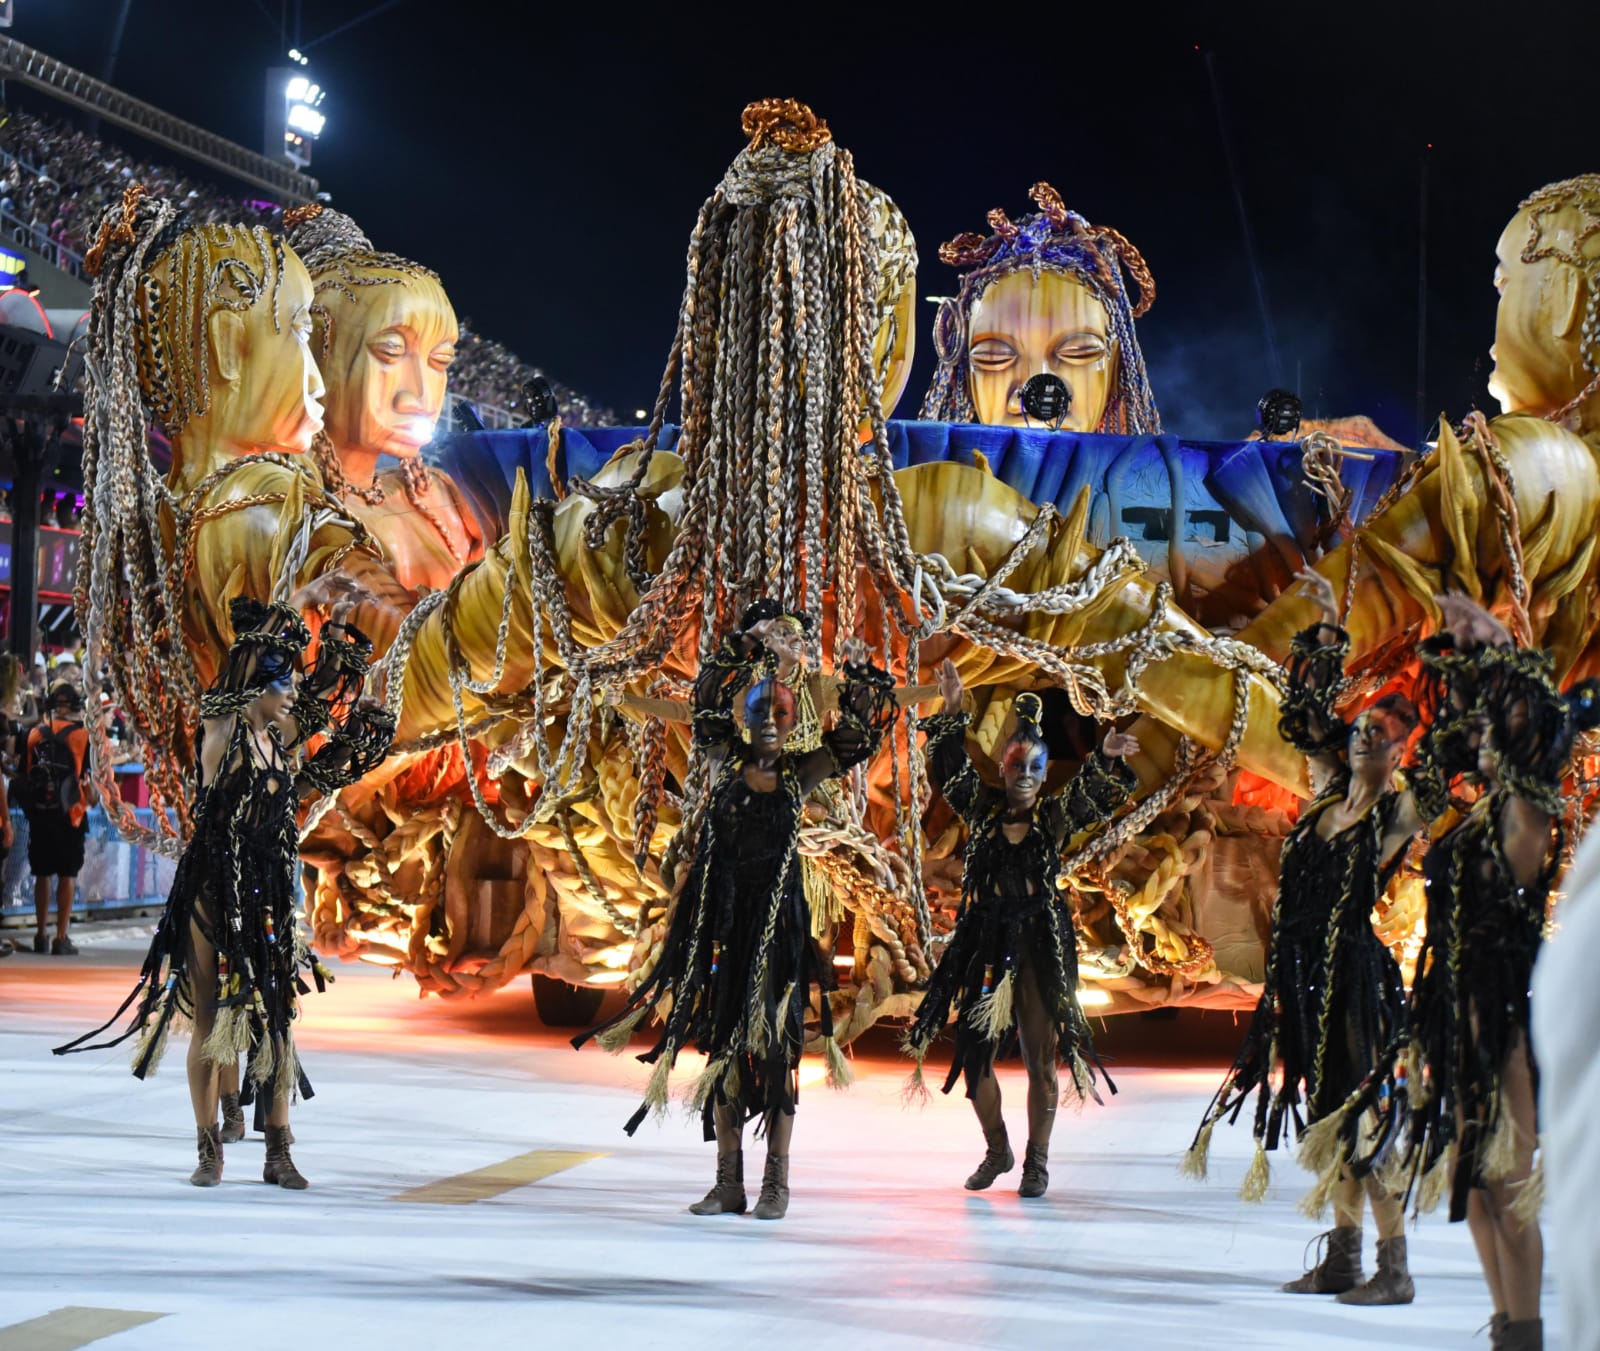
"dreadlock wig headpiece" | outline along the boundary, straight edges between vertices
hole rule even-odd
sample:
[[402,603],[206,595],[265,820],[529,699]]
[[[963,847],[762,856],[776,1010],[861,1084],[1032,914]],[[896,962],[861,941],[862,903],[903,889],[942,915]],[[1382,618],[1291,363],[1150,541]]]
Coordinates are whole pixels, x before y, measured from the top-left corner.
[[298,612],[288,605],[263,603],[248,596],[233,599],[229,615],[235,634],[221,672],[201,701],[202,717],[216,718],[239,712],[271,688],[293,679],[298,663],[310,641],[310,632]]
[[1023,742],[1042,746],[1046,744],[1042,725],[1043,703],[1039,695],[1032,692],[1024,692],[1017,695],[1012,706],[1012,712],[1015,719],[1015,727],[1008,739],[1009,742]]
[[1445,782],[1459,774],[1473,775],[1477,769],[1476,735],[1487,730],[1499,780],[1514,792],[1556,816],[1561,810],[1561,780],[1576,737],[1600,724],[1600,681],[1586,678],[1564,693],[1555,681],[1549,656],[1540,650],[1508,644],[1459,650],[1445,633],[1422,644],[1423,680],[1418,690],[1432,711],[1431,728],[1419,750],[1419,761],[1428,775]]
[[[1105,308],[1117,349],[1117,383],[1097,431],[1125,434],[1161,431],[1161,424],[1133,323],[1151,307],[1155,297],[1154,280],[1141,254],[1117,229],[1091,225],[1084,217],[1067,209],[1053,186],[1040,182],[1029,191],[1040,211],[1013,223],[999,207],[987,215],[993,234],[963,233],[940,247],[940,260],[964,271],[957,296],[941,302],[933,333],[938,366],[923,403],[922,418],[950,422],[971,422],[977,420],[969,384],[968,329],[972,311],[989,286],[1014,272],[1029,271],[1036,278],[1048,271],[1079,281]],[[1137,286],[1138,302],[1130,300],[1128,281]]]

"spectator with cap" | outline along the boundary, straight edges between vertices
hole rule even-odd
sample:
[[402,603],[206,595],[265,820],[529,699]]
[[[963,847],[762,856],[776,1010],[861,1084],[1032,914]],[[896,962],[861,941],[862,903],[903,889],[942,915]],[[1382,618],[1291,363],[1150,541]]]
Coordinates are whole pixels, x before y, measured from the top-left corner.
[[[47,717],[29,733],[17,782],[21,804],[29,825],[28,858],[35,881],[36,932],[35,952],[74,956],[77,950],[68,933],[77,877],[83,868],[87,827],[87,810],[93,789],[86,776],[88,734],[83,721],[84,704],[80,688],[66,680],[58,680],[50,687]],[[47,922],[52,880],[56,891],[56,932],[53,942],[47,939]]]

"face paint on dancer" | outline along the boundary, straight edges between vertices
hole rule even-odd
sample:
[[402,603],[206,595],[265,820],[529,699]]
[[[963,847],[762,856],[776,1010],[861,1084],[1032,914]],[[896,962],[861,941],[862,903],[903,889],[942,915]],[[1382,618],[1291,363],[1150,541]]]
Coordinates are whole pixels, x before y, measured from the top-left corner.
[[1000,766],[1008,800],[1012,805],[1025,808],[1033,805],[1044,782],[1048,760],[1048,751],[1042,743],[1030,740],[1011,740],[1002,755]]
[[796,723],[795,706],[793,692],[780,682],[769,678],[754,685],[745,697],[745,719],[752,747],[758,754],[775,756],[781,752]]

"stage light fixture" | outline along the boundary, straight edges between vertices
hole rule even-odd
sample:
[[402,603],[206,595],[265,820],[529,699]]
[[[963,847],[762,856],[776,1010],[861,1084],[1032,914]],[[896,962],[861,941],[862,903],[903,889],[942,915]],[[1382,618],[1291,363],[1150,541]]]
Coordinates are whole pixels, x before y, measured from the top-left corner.
[[1257,405],[1257,420],[1263,436],[1270,440],[1290,440],[1301,425],[1303,413],[1303,406],[1298,396],[1284,389],[1274,388],[1262,396]]
[[320,135],[325,125],[326,119],[324,114],[303,103],[296,103],[290,108],[287,120],[290,127],[314,138]]
[[1033,376],[1024,384],[1021,394],[1022,409],[1028,418],[1043,423],[1052,430],[1058,429],[1070,410],[1072,395],[1070,388],[1057,376],[1051,373],[1041,373]]

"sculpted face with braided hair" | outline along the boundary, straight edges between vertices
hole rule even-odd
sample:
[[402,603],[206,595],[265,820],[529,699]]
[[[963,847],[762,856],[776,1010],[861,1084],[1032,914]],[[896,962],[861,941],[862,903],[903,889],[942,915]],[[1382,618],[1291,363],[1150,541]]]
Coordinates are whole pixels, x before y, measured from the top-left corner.
[[[957,297],[942,302],[934,326],[939,365],[921,410],[924,419],[1015,426],[1030,425],[1022,403],[1022,387],[1035,375],[1053,374],[1065,383],[1072,396],[1062,429],[1125,434],[1161,430],[1134,324],[1154,302],[1154,284],[1142,257],[1119,231],[1093,225],[1067,208],[1051,185],[1039,182],[1030,192],[1040,211],[1014,223],[998,208],[988,214],[992,235],[963,234],[940,248],[941,260],[964,271]],[[1138,286],[1137,304],[1130,299],[1129,281]]]
[[[411,589],[443,590],[463,565],[482,557],[484,543],[478,523],[452,480],[420,459],[444,410],[446,387],[460,332],[455,313],[436,273],[396,255],[377,252],[348,215],[315,204],[285,213],[286,239],[308,267],[314,288],[312,348],[326,386],[326,426],[313,451],[328,488],[373,532],[393,561],[398,578]],[[377,472],[381,455],[399,459],[399,467]]]
[[1028,1139],[1019,1191],[1023,1197],[1042,1198],[1048,1188],[1048,1153],[1059,1094],[1057,1061],[1069,1063],[1075,1093],[1100,1100],[1093,1081],[1099,1063],[1078,998],[1077,936],[1072,911],[1057,887],[1064,848],[1107,823],[1127,800],[1136,780],[1123,758],[1140,750],[1137,741],[1112,729],[1063,791],[1043,796],[1048,757],[1040,696],[1025,691],[1012,702],[1015,725],[1000,754],[1001,792],[981,781],[966,746],[968,722],[962,682],[953,661],[939,666],[943,712],[925,720],[929,776],[967,827],[961,905],[953,932],[906,1038],[906,1049],[917,1061],[909,1092],[922,1097],[922,1061],[954,1012],[956,1022],[954,1060],[943,1088],[947,1094],[963,1078],[985,1137],[986,1153],[965,1184],[968,1190],[984,1190],[1016,1165],[1002,1113],[995,1061],[1020,1050],[1028,1076]]
[[[215,1186],[223,1179],[222,1143],[243,1134],[242,1106],[254,1103],[268,1140],[263,1180],[296,1191],[308,1185],[289,1154],[289,1109],[293,1098],[312,1096],[292,1035],[304,971],[321,990],[331,978],[307,948],[296,927],[297,809],[307,792],[333,793],[375,768],[386,755],[395,729],[390,716],[360,701],[373,646],[358,630],[333,622],[322,627],[315,663],[301,676],[297,668],[311,635],[295,608],[239,597],[229,607],[235,638],[221,672],[201,701],[192,835],[176,866],[172,888],[133,991],[107,1023],[57,1050],[57,1054],[116,1045],[136,1037],[132,1071],[141,1080],[157,1070],[170,1033],[186,1019],[193,1025],[186,1066],[197,1133],[198,1164],[189,1180],[196,1186]],[[129,1025],[107,1042],[95,1042],[131,1008]],[[216,1123],[220,1096],[233,1098],[225,1104],[224,1135]],[[322,737],[320,749],[308,755],[311,738]],[[241,1055],[246,1063],[242,1080],[235,1080]]]

